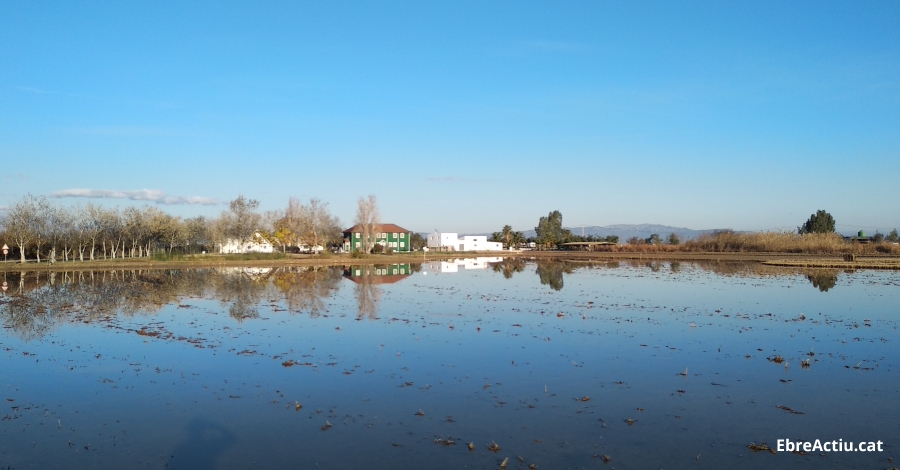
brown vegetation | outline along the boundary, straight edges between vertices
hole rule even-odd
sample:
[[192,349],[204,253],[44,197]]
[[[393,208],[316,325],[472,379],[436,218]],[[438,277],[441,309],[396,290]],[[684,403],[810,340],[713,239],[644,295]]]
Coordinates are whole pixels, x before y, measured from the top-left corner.
[[701,252],[717,253],[734,252],[821,254],[900,255],[900,245],[885,242],[864,244],[848,242],[840,234],[831,233],[827,234],[811,233],[801,235],[789,232],[740,233],[727,231],[704,235],[679,245],[661,244],[651,244],[643,242],[612,246],[612,252],[658,253]]

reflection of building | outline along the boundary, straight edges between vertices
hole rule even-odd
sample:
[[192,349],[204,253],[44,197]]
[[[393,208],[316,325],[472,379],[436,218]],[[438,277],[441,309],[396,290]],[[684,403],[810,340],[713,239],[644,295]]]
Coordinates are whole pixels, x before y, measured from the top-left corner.
[[493,263],[500,262],[504,259],[501,257],[479,257],[475,258],[458,259],[447,261],[436,261],[423,264],[423,268],[428,272],[441,273],[457,273],[460,267],[466,270],[475,270],[489,268],[488,263]]
[[258,253],[270,253],[274,252],[274,246],[258,232],[254,232],[250,239],[246,241],[241,241],[234,239],[227,239],[224,243],[220,244],[220,253],[239,254],[255,252]]
[[243,274],[247,275],[251,277],[264,277],[268,275],[274,268],[248,267],[226,267],[218,269],[220,272],[232,274]]
[[[411,231],[394,224],[377,224],[373,226],[373,233],[368,236],[374,237],[373,244],[378,244],[386,248],[390,248],[396,252],[407,252],[411,251],[410,242]],[[358,224],[343,231],[344,242],[343,246],[345,251],[359,250],[364,250],[363,231],[363,227]]]
[[390,265],[377,265],[355,266],[345,267],[342,275],[350,280],[358,283],[362,282],[374,284],[390,284],[398,282],[408,277],[412,274],[410,264],[394,264]]
[[460,239],[457,233],[443,233],[435,232],[427,236],[427,246],[431,249],[442,251],[503,251],[503,244],[499,242],[488,242],[486,236],[464,236]]

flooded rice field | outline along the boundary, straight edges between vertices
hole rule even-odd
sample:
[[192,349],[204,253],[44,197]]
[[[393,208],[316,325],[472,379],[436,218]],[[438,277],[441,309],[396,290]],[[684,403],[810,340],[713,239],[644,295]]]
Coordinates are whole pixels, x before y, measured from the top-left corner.
[[[393,468],[623,469],[898,468],[900,437],[900,272],[791,271],[748,264],[666,262],[594,264],[497,258],[416,264],[307,268],[240,268],[204,270],[6,273],[0,303],[0,467],[4,469],[84,468],[232,469],[267,468]],[[883,452],[776,451],[777,441],[883,441]]]

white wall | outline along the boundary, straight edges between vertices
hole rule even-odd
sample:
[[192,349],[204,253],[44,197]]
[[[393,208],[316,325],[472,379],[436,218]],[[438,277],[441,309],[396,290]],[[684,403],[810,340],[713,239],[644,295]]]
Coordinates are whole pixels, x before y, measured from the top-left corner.
[[465,248],[464,251],[502,251],[502,243],[498,242],[488,242],[486,236],[464,236],[462,242]]
[[274,252],[274,246],[262,237],[259,233],[254,233],[254,240],[248,241],[241,241],[234,239],[229,239],[220,245],[220,253],[233,254],[240,254],[252,252],[265,253],[270,253]]
[[436,232],[427,235],[427,246],[431,248],[448,247],[453,247],[453,249],[458,249],[458,233],[440,233]]
[[427,236],[427,247],[432,248],[448,247],[452,251],[502,251],[502,243],[496,242],[488,242],[486,236],[465,236],[460,239],[457,233],[443,233],[435,232]]

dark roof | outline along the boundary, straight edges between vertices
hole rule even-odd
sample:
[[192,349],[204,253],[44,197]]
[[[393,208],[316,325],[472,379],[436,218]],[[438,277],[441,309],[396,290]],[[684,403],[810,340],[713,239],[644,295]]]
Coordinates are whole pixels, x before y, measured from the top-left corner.
[[[376,233],[391,233],[398,232],[411,233],[411,231],[394,224],[377,224],[373,226]],[[362,233],[362,229],[360,227],[360,223],[349,228],[344,230],[343,233],[353,233],[357,232]]]

